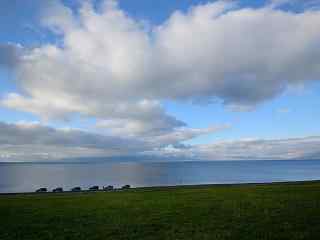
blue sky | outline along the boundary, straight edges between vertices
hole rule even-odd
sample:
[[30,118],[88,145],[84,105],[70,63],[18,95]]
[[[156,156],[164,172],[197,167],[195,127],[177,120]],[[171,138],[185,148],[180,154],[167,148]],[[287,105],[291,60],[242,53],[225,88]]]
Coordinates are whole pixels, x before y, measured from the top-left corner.
[[[146,0],[136,1],[122,0],[106,11],[101,8],[101,1],[90,1],[94,10],[85,9],[89,17],[80,19],[81,1],[66,0],[49,5],[42,1],[13,1],[5,0],[0,2],[0,53],[5,57],[0,57],[0,122],[14,125],[18,132],[25,130],[25,125],[59,131],[67,128],[109,138],[127,138],[131,140],[143,140],[142,150],[129,151],[123,150],[119,154],[160,154],[168,154],[166,149],[176,145],[197,146],[233,141],[237,142],[259,139],[267,141],[283,139],[301,139],[320,136],[319,122],[320,113],[319,52],[316,43],[320,34],[315,20],[319,21],[318,1],[202,1],[198,0],[180,1],[165,0],[154,2]],[[234,33],[221,30],[232,28],[232,16],[240,17],[253,24],[247,29],[240,24],[234,25],[235,33],[240,32],[240,39],[226,39],[226,50],[221,49],[224,43],[215,40],[222,36],[230,36]],[[82,69],[81,61],[69,62],[65,69],[61,69],[63,60],[86,56],[89,64],[103,72],[87,76],[88,72],[72,72],[67,69]],[[87,38],[73,38],[75,31],[84,31],[79,24],[94,24],[103,28]],[[13,45],[18,53],[15,64],[8,64],[4,52]],[[228,60],[229,56],[244,58],[248,63],[241,68],[242,62],[234,63],[236,70],[228,63],[215,60],[221,58]],[[35,65],[29,65],[23,57],[34,56],[38,49],[41,54],[35,58]],[[98,41],[102,48],[101,53],[106,49],[105,55],[98,56],[99,52],[90,52],[91,46],[98,46]],[[275,36],[262,45],[260,35],[273,33]],[[221,11],[214,19],[206,18],[207,11]],[[305,24],[304,28],[292,19],[298,15]],[[239,44],[248,50],[244,51],[228,49]],[[200,22],[207,31],[198,32],[196,25]],[[287,47],[282,53],[275,48],[285,43]],[[197,55],[200,60],[199,66],[190,68],[190,64],[195,64]],[[267,20],[262,20],[257,17],[263,10]],[[47,70],[40,67],[46,60],[50,66]],[[62,55],[60,62],[55,59],[56,50]],[[167,142],[163,141],[178,135],[183,137]],[[188,154],[178,147],[173,153]],[[246,46],[247,37],[256,47]],[[153,70],[141,75],[146,69],[157,69],[157,64],[161,70]],[[108,29],[102,27],[110,21],[114,21]],[[141,26],[141,22],[149,27],[149,33]],[[155,46],[148,42],[147,38],[154,38]],[[75,76],[71,84],[65,76]],[[208,43],[208,54],[201,46]],[[291,36],[306,37],[297,41]],[[166,53],[166,49],[158,50],[164,46],[172,50]],[[121,59],[115,62],[108,55]],[[288,35],[284,32],[276,29],[287,29]],[[186,56],[180,56],[184,47]],[[107,17],[120,13],[125,14],[113,17]],[[99,150],[101,155],[111,155]],[[101,14],[99,18],[94,18],[94,14]],[[136,49],[140,54],[132,56]],[[198,78],[187,79],[195,74]],[[198,15],[192,14],[192,7]],[[140,59],[142,53],[147,59]],[[105,44],[100,38],[111,43]],[[282,42],[285,37],[289,43]],[[16,155],[7,153],[2,156]],[[194,36],[193,43],[189,36]],[[284,146],[283,153],[288,153]],[[180,15],[175,17],[178,10]]]

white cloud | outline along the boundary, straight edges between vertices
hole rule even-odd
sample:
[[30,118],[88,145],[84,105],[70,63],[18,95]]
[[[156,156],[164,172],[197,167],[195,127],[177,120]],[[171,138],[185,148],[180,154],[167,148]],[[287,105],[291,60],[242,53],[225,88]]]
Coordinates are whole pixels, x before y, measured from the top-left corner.
[[48,1],[44,6],[41,14],[42,22],[43,26],[50,28],[54,33],[58,34],[62,34],[65,32],[72,31],[76,26],[77,28],[77,23],[74,19],[73,13],[71,9],[68,8],[63,6],[60,2],[61,1]]
[[[0,105],[10,108],[33,113],[45,120],[52,119],[71,119],[74,113],[79,114],[83,117],[93,117],[97,119],[97,125],[103,133],[128,138],[140,138],[147,142],[141,145],[152,145],[147,150],[179,143],[201,134],[214,132],[216,129],[189,129],[184,122],[169,115],[161,104],[162,100],[185,101],[210,101],[217,98],[232,110],[251,110],[258,104],[275,97],[290,87],[320,79],[320,29],[320,11],[307,9],[303,12],[297,13],[274,8],[269,5],[257,9],[249,8],[240,8],[231,1],[218,1],[192,7],[186,12],[176,11],[163,24],[146,29],[142,23],[130,17],[117,6],[116,1],[106,0],[100,7],[93,7],[89,1],[84,1],[81,7],[75,12],[59,3],[49,3],[43,25],[57,35],[58,43],[48,43],[32,49],[22,49],[0,46],[0,64],[15,67],[16,81],[19,91],[1,97]],[[21,53],[12,55],[17,50]]]
[[186,14],[177,13],[168,20],[167,24],[161,27],[158,34],[159,43],[163,54],[168,63],[167,71],[162,72],[169,72],[178,79],[174,84],[180,84],[180,88],[171,83],[166,84],[174,89],[167,92],[179,98],[188,97],[217,97],[223,100],[226,104],[251,106],[274,97],[282,92],[291,84],[295,84],[309,80],[319,79],[319,66],[320,52],[317,47],[320,36],[320,31],[315,27],[320,21],[320,13],[307,11],[301,14],[297,14],[268,8],[252,9],[233,9],[220,14],[205,14],[210,10],[216,10],[216,4],[210,4],[205,6],[195,7]]
[[55,7],[48,13],[44,24],[54,30],[58,29],[61,36],[62,46],[49,44],[31,50],[26,54],[19,65],[18,75],[24,94],[13,93],[1,102],[8,107],[34,112],[44,117],[75,112],[108,119],[122,105],[135,108],[139,102],[158,101],[166,99],[221,99],[225,104],[239,106],[252,106],[274,97],[284,91],[288,86],[319,79],[320,71],[320,51],[318,45],[320,38],[320,11],[307,11],[299,14],[265,7],[257,9],[246,8],[242,9],[231,3],[220,1],[194,7],[187,12],[176,11],[163,25],[153,27],[152,33],[146,31],[141,24],[128,16],[113,2],[107,1],[96,11],[87,0],[76,17],[66,6]]
[[205,144],[190,146],[187,148],[182,148],[170,146],[158,150],[147,152],[146,154],[158,156],[158,155],[169,158],[172,157],[179,157],[183,159],[214,160],[278,160],[301,159],[299,160],[308,159],[320,159],[320,153],[319,149],[320,143],[320,139],[319,135],[314,137],[297,138],[287,139],[246,139],[235,141],[222,141],[209,144]]
[[15,124],[11,124],[0,122],[0,161],[31,161],[56,160],[85,157],[105,157],[128,156],[134,157],[141,156],[144,152],[148,152],[157,149],[161,149],[170,145],[176,145],[185,140],[188,140],[201,135],[216,132],[225,129],[225,126],[217,127],[213,127],[206,129],[194,129],[182,128],[170,133],[164,135],[152,136],[145,136],[140,138],[127,136],[125,133],[123,137],[99,133],[95,133],[69,128],[57,129],[50,127],[44,126],[37,122],[28,122],[22,121]]
[[320,159],[320,153],[319,149],[320,143],[320,136],[290,139],[273,139],[269,140],[261,139],[246,139],[235,141],[220,141],[208,144],[192,145],[185,145],[183,142],[202,135],[223,130],[231,126],[224,126],[210,127],[206,129],[195,129],[181,128],[170,133],[157,136],[145,136],[140,138],[132,137],[121,137],[109,135],[104,135],[100,133],[91,133],[71,128],[67,129],[57,129],[50,127],[44,126],[36,122],[21,122],[14,124],[0,123],[0,162],[7,161],[51,161],[85,158],[106,157],[110,159],[122,157],[128,160],[133,159],[137,160],[141,159],[152,158],[170,160],[170,159],[199,160],[251,160],[270,159],[274,160],[281,159]]
[[105,136],[73,129],[56,129],[44,126],[36,122],[19,122],[15,124],[9,124],[0,122],[0,156],[1,154],[0,161],[26,161],[49,160],[59,160],[64,158],[83,157],[96,157],[101,156],[105,157],[109,156],[126,155],[130,154],[133,155],[148,149],[148,145],[145,143],[136,139],[112,136]]

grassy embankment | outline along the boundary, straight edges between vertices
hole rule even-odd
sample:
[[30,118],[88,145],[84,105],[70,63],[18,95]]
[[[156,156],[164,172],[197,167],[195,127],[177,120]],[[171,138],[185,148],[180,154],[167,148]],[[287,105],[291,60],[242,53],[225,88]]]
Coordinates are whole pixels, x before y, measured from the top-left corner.
[[308,182],[303,183],[260,185],[217,186],[204,186],[165,188],[135,189],[119,192],[76,193],[0,196],[0,240],[13,239],[118,239],[258,239],[320,239],[320,182]]

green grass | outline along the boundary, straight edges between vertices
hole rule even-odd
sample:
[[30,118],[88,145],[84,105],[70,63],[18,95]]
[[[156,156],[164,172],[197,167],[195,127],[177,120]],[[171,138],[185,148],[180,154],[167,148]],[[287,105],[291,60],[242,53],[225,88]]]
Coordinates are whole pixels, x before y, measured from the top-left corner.
[[136,189],[120,192],[77,193],[0,196],[0,240],[13,239],[153,239],[276,239],[320,239],[320,182],[308,182],[303,183],[260,185],[217,186],[205,186],[166,188]]

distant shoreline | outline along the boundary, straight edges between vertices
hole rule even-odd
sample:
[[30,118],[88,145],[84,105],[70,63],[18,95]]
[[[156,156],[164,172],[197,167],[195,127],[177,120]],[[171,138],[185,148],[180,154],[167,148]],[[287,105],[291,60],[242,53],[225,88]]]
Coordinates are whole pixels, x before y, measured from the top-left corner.
[[0,193],[0,197],[3,196],[15,196],[34,195],[38,196],[52,195],[74,194],[78,194],[82,193],[89,194],[105,192],[105,193],[125,191],[140,190],[160,190],[171,189],[186,188],[184,189],[192,188],[196,188],[221,187],[226,187],[257,186],[280,185],[300,185],[316,183],[320,183],[320,180],[307,180],[305,181],[289,181],[269,182],[257,183],[253,182],[245,183],[232,183],[228,184],[224,183],[218,184],[220,183],[212,184],[206,184],[184,185],[177,185],[159,186],[137,187],[132,187],[128,189],[115,188],[114,190],[109,190],[107,191],[102,189],[96,190],[91,190],[71,191],[69,190],[61,192],[54,192],[50,191],[46,192],[27,192],[5,193]]
[[206,162],[260,162],[264,162],[277,161],[281,162],[294,161],[320,161],[320,159],[314,159],[310,158],[312,159],[240,159],[236,160],[234,159],[208,160],[202,159],[176,160],[178,159],[172,160],[162,160],[164,161],[156,160],[144,160],[146,159],[138,160],[103,160],[105,161],[98,160],[92,159],[94,160],[80,161],[70,161],[66,160],[52,161],[11,161],[13,162],[7,161],[0,161],[0,165],[3,164],[109,164],[107,163],[113,164],[117,163],[122,164],[148,163],[152,164],[161,163],[173,163]]

